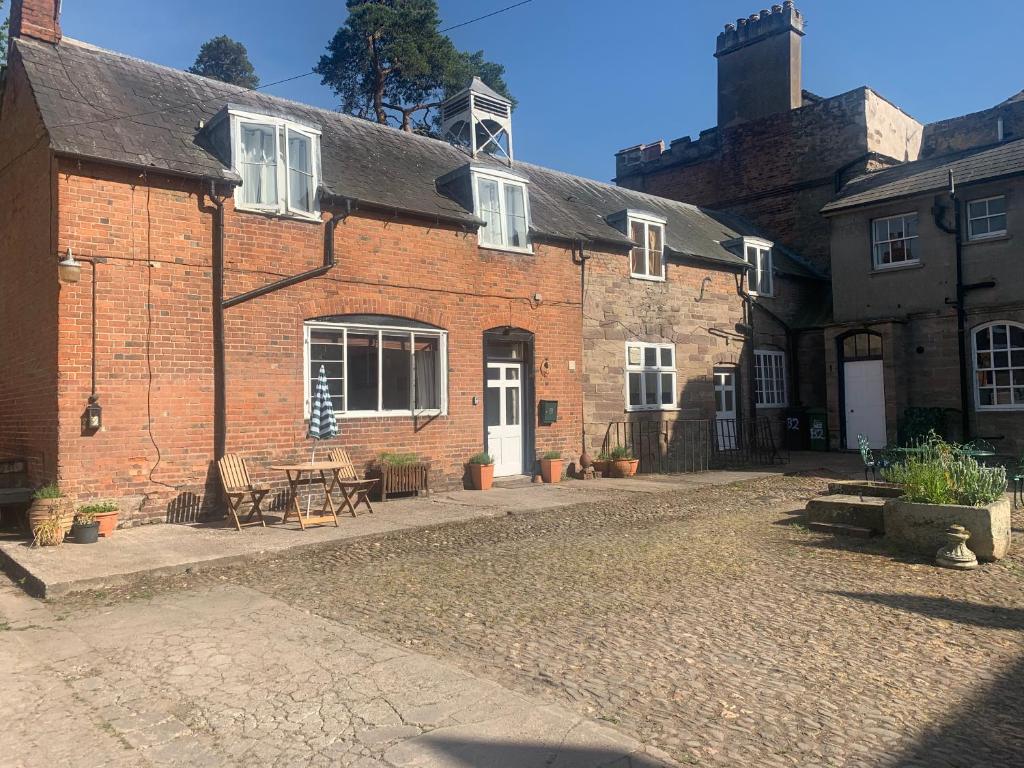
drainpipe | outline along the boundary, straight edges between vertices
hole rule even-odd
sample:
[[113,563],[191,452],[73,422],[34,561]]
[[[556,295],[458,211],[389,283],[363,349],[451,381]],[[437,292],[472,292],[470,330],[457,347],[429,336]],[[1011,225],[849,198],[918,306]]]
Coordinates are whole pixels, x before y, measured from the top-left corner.
[[[591,257],[584,249],[584,242],[581,238],[578,242],[578,256],[574,254],[573,260],[580,265],[580,295],[581,317],[581,329],[585,319],[585,292],[586,266]],[[583,399],[581,400],[582,451],[580,457],[580,467],[585,470],[592,465],[592,459],[589,454],[587,446],[585,405]],[[582,359],[579,365],[586,365]]]
[[219,461],[226,454],[226,400],[224,322],[224,197],[217,197],[215,183],[210,181],[209,196],[215,207],[213,218],[213,240],[212,269],[213,275],[212,296],[214,364],[214,460]]
[[754,313],[753,309],[754,305],[753,298],[744,287],[747,276],[746,270],[739,274],[739,278],[737,282],[737,292],[743,301],[749,330],[749,343],[744,354],[746,358],[746,373],[744,377],[748,391],[748,406],[750,418],[756,418],[756,388],[753,381],[746,381],[747,377],[752,379],[755,374],[755,365],[754,348],[756,343],[755,334]]

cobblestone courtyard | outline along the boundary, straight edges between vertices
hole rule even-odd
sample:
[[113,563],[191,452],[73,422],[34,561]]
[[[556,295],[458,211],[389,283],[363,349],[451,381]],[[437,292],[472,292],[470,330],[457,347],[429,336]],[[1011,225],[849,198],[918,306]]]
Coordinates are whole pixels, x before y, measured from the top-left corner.
[[[94,618],[125,603],[183,599],[226,584],[246,587],[312,616],[452,663],[467,672],[604,723],[687,764],[719,766],[1024,766],[1024,562],[1016,556],[970,573],[951,572],[892,555],[877,543],[837,541],[805,530],[795,512],[826,483],[819,477],[781,477],[644,498],[611,493],[606,502],[367,539],[273,558],[250,566],[135,582],[123,589],[68,597],[55,604],[67,619]],[[231,743],[231,720],[205,721],[202,726]],[[139,677],[146,676],[144,652],[134,660]],[[191,705],[182,699],[182,722],[189,722]]]

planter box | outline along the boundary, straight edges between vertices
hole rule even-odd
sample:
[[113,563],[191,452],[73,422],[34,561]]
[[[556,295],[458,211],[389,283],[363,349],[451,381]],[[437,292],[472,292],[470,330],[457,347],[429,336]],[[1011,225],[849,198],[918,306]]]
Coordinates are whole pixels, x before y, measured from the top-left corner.
[[418,493],[422,491],[429,493],[429,463],[422,462],[403,465],[390,465],[385,463],[380,466],[381,489],[382,501],[386,501],[389,495],[400,493]]
[[876,481],[855,481],[838,481],[829,483],[828,488],[830,494],[885,498],[895,498],[901,496],[903,492],[902,486],[892,483]]
[[470,471],[471,479],[474,490],[488,490],[492,487],[494,474],[494,465],[470,464]]
[[886,500],[883,510],[885,534],[887,539],[895,544],[928,557],[933,557],[938,549],[948,542],[943,532],[951,525],[958,524],[968,529],[972,535],[966,544],[980,560],[991,561],[1003,558],[1009,550],[1011,534],[1010,514],[1011,506],[1008,499],[1002,498],[985,507],[974,507],[955,505],[940,505],[913,503],[898,498]]

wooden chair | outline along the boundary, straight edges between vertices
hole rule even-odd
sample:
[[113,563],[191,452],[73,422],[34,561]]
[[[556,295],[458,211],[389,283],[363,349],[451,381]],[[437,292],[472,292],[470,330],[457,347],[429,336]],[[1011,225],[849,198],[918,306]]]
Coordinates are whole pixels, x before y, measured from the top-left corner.
[[370,492],[379,481],[375,478],[367,479],[362,477],[356,472],[355,467],[345,449],[338,447],[330,448],[329,455],[331,461],[342,465],[337,475],[337,479],[328,490],[329,494],[337,484],[343,496],[342,507],[348,509],[352,517],[357,517],[356,509],[360,504],[365,505],[370,513],[374,512],[369,499]]
[[[228,454],[218,461],[218,468],[222,487],[232,516],[237,529],[241,531],[243,525],[260,525],[266,527],[261,507],[262,502],[269,492],[269,488],[255,486],[250,480],[244,460],[235,454]],[[247,499],[252,506],[244,522],[238,516]]]

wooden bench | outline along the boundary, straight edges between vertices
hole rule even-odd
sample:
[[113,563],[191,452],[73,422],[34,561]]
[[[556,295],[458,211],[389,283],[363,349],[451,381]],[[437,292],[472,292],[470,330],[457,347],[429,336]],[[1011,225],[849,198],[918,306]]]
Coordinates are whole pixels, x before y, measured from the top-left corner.
[[[227,454],[217,462],[222,488],[228,503],[228,507],[237,528],[240,532],[243,526],[254,525],[266,526],[260,504],[270,491],[269,488],[254,485],[250,479],[244,459],[234,454]],[[238,516],[247,500],[252,507],[244,522]]]

